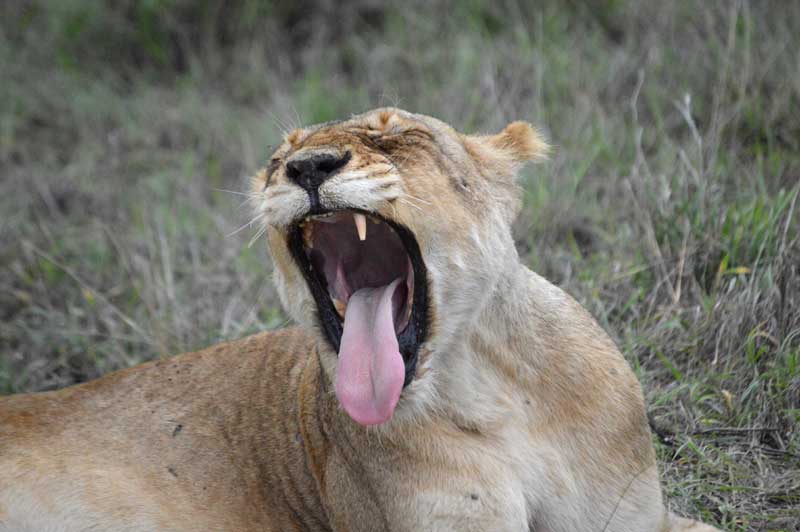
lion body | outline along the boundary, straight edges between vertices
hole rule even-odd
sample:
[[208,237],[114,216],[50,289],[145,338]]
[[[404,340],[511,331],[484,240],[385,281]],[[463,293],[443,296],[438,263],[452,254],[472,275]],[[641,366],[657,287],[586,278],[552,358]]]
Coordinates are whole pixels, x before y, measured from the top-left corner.
[[[353,171],[325,184],[331,203],[355,195],[358,207],[382,212],[410,228],[418,238],[431,278],[431,336],[421,349],[415,380],[406,388],[391,422],[365,429],[341,410],[333,391],[337,355],[317,332],[310,295],[289,255],[282,230],[303,208],[303,200],[279,174],[272,185],[263,172],[256,183],[265,190],[264,212],[281,300],[302,328],[266,333],[115,373],[94,382],[54,392],[0,399],[0,531],[147,530],[288,531],[595,531],[624,532],[714,529],[670,516],[664,509],[641,389],[633,373],[609,337],[570,296],[519,264],[507,226],[518,200],[512,183],[490,183],[540,152],[543,146],[529,127],[515,123],[493,137],[462,137],[440,121],[385,109],[327,128],[297,132],[288,137],[284,151],[344,144],[353,152]],[[427,179],[403,180],[347,126],[353,123],[388,135],[412,121],[425,131],[421,142],[406,131],[399,148],[412,147],[418,156],[401,175],[424,175]],[[491,189],[498,204],[475,210],[477,198]],[[399,199],[428,203],[424,213]]]
[[[318,496],[306,499],[307,493],[315,493],[312,477],[304,464],[296,399],[301,371],[314,345],[308,337],[295,329],[253,337],[118,372],[90,383],[49,393],[4,398],[0,404],[0,531],[114,530],[118,531],[171,530],[291,530],[284,512],[274,511],[294,504],[310,519],[320,512]],[[301,491],[292,493],[286,486],[287,479]]]
[[[254,336],[115,373],[94,382],[54,392],[3,398],[0,408],[0,531],[118,530],[122,531],[259,530],[525,530],[539,522],[542,530],[583,530],[588,523],[613,522],[647,524],[613,530],[657,530],[663,515],[648,431],[636,392],[604,397],[589,382],[584,361],[571,377],[579,380],[566,385],[563,375],[530,375],[541,394],[513,389],[521,368],[506,367],[497,375],[498,397],[468,397],[466,401],[489,401],[500,417],[489,426],[461,426],[448,415],[433,416],[416,426],[370,433],[357,430],[340,410],[318,364],[316,339],[297,328]],[[608,390],[637,390],[623,361],[596,356]],[[584,391],[572,394],[572,405],[551,399],[554,385]],[[604,486],[592,501],[579,486],[594,483]],[[630,413],[602,408],[605,402],[630,406]],[[552,417],[574,416],[568,425],[554,426]],[[481,350],[490,339],[477,335],[471,343]],[[587,464],[603,464],[609,471],[582,470]],[[616,478],[632,478],[634,490],[618,484]],[[639,451],[628,452],[630,439],[640,439]],[[605,442],[600,427],[612,436]],[[532,330],[555,326],[543,323]]]

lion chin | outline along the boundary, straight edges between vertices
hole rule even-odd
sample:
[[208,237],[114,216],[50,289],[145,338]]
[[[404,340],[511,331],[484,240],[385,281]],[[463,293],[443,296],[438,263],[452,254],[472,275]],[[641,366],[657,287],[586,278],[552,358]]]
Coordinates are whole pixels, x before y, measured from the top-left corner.
[[0,398],[0,531],[198,531],[618,531],[716,530],[665,512],[640,385],[613,342],[576,301],[520,263],[509,229],[522,198],[515,176],[523,164],[545,158],[549,147],[528,123],[515,122],[493,135],[465,135],[434,118],[394,109],[378,109],[350,119],[293,130],[253,180],[253,208],[268,237],[280,299],[299,327],[266,333],[117,372],[90,383],[47,393]]

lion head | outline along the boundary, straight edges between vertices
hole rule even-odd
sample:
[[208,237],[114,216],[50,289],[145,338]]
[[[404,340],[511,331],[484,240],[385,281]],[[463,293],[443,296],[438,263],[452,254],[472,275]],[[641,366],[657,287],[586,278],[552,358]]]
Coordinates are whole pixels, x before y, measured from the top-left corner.
[[448,353],[457,351],[505,267],[519,263],[509,228],[521,201],[514,175],[524,162],[545,156],[547,146],[529,123],[513,122],[498,134],[482,136],[463,135],[437,119],[385,107],[345,120],[293,130],[254,180],[257,214],[264,223],[275,268],[276,284],[283,304],[296,321],[319,332],[329,349],[322,349],[321,362],[334,383],[338,399],[349,415],[363,425],[382,424],[412,404],[421,404],[435,391],[436,372],[446,370]]

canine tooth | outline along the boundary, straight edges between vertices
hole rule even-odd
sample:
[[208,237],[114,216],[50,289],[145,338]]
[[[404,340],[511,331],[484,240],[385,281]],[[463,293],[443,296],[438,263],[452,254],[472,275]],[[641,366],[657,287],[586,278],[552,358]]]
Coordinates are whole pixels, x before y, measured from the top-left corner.
[[361,213],[353,213],[354,220],[357,230],[360,241],[365,241],[366,237],[367,228],[365,215]]

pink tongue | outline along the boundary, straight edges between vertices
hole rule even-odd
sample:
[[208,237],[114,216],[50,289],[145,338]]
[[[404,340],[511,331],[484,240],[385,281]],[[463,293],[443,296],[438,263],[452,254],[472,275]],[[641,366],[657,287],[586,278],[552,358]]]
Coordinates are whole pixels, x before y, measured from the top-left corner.
[[377,288],[363,288],[352,294],[347,305],[339,354],[336,385],[335,390],[340,403],[353,420],[363,425],[373,425],[387,422],[392,416],[402,390],[405,374],[404,362],[400,353],[395,332],[392,297],[402,279],[397,279],[388,285]]

